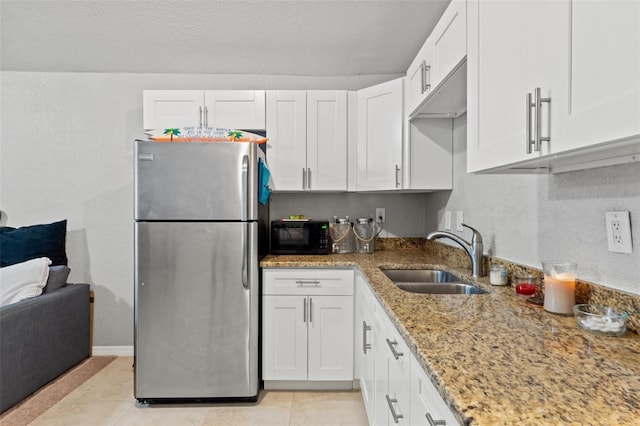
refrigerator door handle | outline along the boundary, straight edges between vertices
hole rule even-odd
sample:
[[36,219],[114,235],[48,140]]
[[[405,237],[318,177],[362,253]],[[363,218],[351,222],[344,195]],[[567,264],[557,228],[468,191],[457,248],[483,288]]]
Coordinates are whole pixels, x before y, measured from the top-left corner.
[[247,224],[242,228],[242,249],[241,247],[242,253],[242,283],[244,288],[248,290],[249,289],[248,264],[248,252],[249,248],[248,244],[249,234],[247,228],[251,225]]
[[249,206],[248,201],[249,197],[248,193],[249,189],[249,155],[244,155],[242,160],[242,164],[241,168],[242,172],[242,180],[241,178],[242,186],[241,191],[243,216],[240,220],[247,220],[249,216]]

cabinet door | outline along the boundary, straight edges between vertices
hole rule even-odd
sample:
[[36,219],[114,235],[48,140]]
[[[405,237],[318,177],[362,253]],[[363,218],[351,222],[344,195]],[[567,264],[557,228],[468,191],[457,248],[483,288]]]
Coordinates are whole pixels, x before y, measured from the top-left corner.
[[408,114],[414,111],[431,92],[431,85],[430,83],[434,51],[433,38],[429,37],[424,44],[418,53],[407,71],[406,82],[406,105]]
[[360,385],[361,392],[367,415],[370,424],[374,424],[374,373],[375,369],[374,358],[376,331],[374,326],[375,304],[374,296],[372,295],[364,278],[358,275],[356,279],[356,304],[358,312],[357,319],[355,323],[354,349],[357,362]]
[[432,51],[432,60],[433,64],[430,79],[430,83],[436,88],[449,73],[467,54],[466,47],[467,40],[466,39],[467,23],[466,18],[466,0],[452,0],[429,37],[431,39]]
[[267,159],[274,183],[274,191],[298,191],[306,189],[306,161],[307,153],[306,148],[307,126],[306,116],[307,112],[306,91],[267,91],[267,134],[269,138],[267,145]]
[[[387,354],[386,342],[380,338],[384,330],[376,317],[375,327],[376,331],[376,337],[374,349],[374,418],[372,423],[377,426],[380,425],[388,425],[390,421],[389,409],[386,397],[389,392],[389,360]],[[381,315],[385,315],[382,311]]]
[[396,79],[360,90],[357,94],[357,179],[356,186],[358,191],[400,189],[402,184],[401,177],[403,126],[403,79]]
[[187,127],[190,126],[199,126],[203,125],[204,92],[201,90],[145,90],[143,93],[143,126],[145,130]]
[[[549,153],[549,144],[560,143],[566,135],[567,98],[568,94],[570,5],[568,0],[544,1],[485,1],[469,0],[467,5],[468,21],[467,65],[468,69],[468,105],[467,160],[469,172],[480,171],[536,158]],[[542,104],[541,115],[542,137],[550,136],[551,142],[542,142],[540,151],[527,152],[527,112],[526,95],[533,92],[537,87],[541,88],[541,96],[551,98],[551,104]]]
[[306,296],[263,296],[262,354],[263,360],[263,380],[307,380],[307,335],[308,301]]
[[265,129],[265,90],[206,90],[205,94],[206,120],[205,124],[209,127],[216,127],[236,129],[255,130],[260,130]]
[[571,48],[571,97],[569,117],[568,141],[564,149],[571,149],[640,135],[640,1],[572,1]]
[[307,190],[325,190],[347,191],[347,91],[308,91],[307,96],[307,184]]
[[459,424],[452,412],[449,408],[427,376],[422,367],[412,355],[411,370],[411,381],[410,388],[411,400],[410,407],[412,424],[434,424],[439,421],[445,421],[444,425],[451,426]]
[[308,380],[353,380],[353,296],[309,296],[308,347]]

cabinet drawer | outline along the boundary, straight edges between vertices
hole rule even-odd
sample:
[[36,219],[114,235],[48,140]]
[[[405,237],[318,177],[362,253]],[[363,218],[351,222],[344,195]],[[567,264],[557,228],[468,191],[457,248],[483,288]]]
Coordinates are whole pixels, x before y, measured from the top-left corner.
[[411,362],[412,371],[410,388],[411,400],[411,419],[413,424],[429,424],[427,419],[430,417],[433,422],[440,421],[444,421],[443,425],[450,426],[459,424],[453,413],[430,380],[421,366],[413,356]]
[[341,269],[299,269],[263,269],[263,294],[268,295],[353,295],[354,291],[354,271]]

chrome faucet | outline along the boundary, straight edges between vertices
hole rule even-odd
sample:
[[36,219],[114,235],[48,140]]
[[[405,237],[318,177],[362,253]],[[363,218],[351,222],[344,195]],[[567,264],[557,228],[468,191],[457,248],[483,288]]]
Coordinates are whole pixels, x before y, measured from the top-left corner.
[[432,240],[440,238],[448,238],[459,244],[467,253],[471,259],[472,269],[472,276],[476,278],[484,276],[482,258],[483,260],[483,242],[481,234],[474,228],[463,223],[462,226],[470,229],[473,233],[472,238],[470,243],[454,234],[446,231],[434,231],[427,235],[427,240]]

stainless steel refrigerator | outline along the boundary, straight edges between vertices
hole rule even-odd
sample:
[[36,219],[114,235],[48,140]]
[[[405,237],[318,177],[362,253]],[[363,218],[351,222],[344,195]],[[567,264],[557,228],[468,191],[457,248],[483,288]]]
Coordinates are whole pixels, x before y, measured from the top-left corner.
[[134,395],[140,403],[221,398],[256,400],[259,389],[258,367],[259,363],[259,258],[264,251],[268,211],[258,201],[259,160],[265,156],[254,143],[166,143],[136,141],[134,157],[135,226],[134,363],[135,376]]

